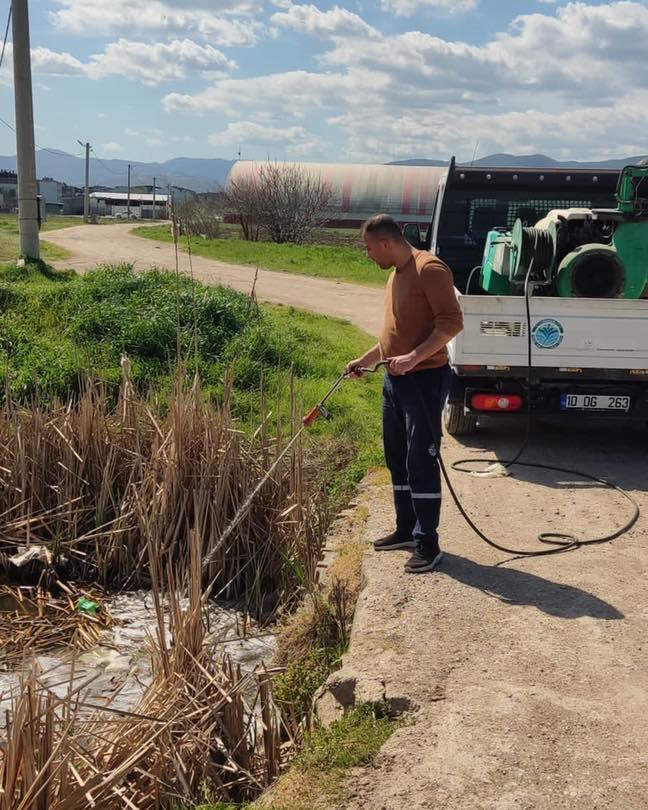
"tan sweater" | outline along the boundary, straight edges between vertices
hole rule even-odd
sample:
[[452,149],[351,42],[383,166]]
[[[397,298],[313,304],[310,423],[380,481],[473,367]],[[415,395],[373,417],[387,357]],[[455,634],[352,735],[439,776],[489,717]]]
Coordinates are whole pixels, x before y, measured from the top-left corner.
[[[445,263],[428,252],[414,250],[412,257],[403,267],[397,267],[391,274],[388,280],[385,301],[385,315],[379,343],[382,359],[409,353],[422,343],[435,330],[449,341],[463,329],[463,317],[455,294],[452,273]],[[442,366],[449,360],[445,343],[440,350],[417,365],[413,371]]]

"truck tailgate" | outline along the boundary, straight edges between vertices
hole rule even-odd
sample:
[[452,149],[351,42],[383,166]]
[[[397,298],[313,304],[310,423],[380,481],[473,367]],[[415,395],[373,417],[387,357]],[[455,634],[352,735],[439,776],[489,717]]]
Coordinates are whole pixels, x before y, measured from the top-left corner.
[[[617,369],[648,370],[648,300],[601,299],[532,297],[530,301],[531,325],[532,365],[539,367],[572,367],[596,369]],[[524,296],[461,295],[457,293],[465,318],[464,329],[450,345],[450,360],[455,367],[469,365],[527,367],[527,321]]]

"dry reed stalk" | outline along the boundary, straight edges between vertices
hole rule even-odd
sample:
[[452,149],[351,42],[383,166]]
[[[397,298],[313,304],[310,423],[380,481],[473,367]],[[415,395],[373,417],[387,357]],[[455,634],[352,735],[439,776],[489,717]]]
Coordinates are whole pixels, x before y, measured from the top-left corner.
[[[122,361],[124,377],[118,402],[113,407],[103,386],[88,383],[77,400],[43,409],[36,404],[26,409],[7,401],[0,415],[0,564],[15,576],[9,558],[27,548],[41,546],[52,556],[57,574],[112,587],[147,587],[151,581],[145,537],[151,536],[152,551],[162,560],[180,564],[186,559],[191,532],[199,537],[204,555],[213,549],[242,502],[284,445],[279,427],[271,436],[265,415],[256,434],[248,438],[234,425],[229,405],[231,385],[227,382],[222,404],[218,409],[204,401],[197,378],[188,390],[179,381],[166,411],[153,401],[137,397],[128,375],[128,362]],[[323,535],[322,512],[308,492],[301,447],[296,446],[259,494],[252,507],[217,554],[202,583],[214,581],[214,591],[229,599],[245,598],[254,610],[261,610],[270,595],[295,594],[313,578]]]

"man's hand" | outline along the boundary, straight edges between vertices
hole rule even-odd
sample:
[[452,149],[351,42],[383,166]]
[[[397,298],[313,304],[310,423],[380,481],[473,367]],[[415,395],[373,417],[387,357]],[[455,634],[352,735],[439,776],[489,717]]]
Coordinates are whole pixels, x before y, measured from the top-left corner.
[[364,376],[364,372],[360,370],[363,368],[363,358],[357,358],[347,363],[346,367],[346,371],[349,377],[358,379]]
[[389,373],[396,376],[404,375],[413,369],[420,361],[414,351],[406,354],[388,358],[388,364],[387,368]]

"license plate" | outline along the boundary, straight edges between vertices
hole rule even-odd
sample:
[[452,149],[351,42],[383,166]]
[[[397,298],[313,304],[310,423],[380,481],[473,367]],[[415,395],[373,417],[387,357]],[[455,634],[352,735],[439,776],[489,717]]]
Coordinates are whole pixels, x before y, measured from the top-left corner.
[[589,394],[563,394],[561,397],[560,406],[562,410],[574,409],[579,410],[607,410],[628,412],[630,408],[630,396]]

